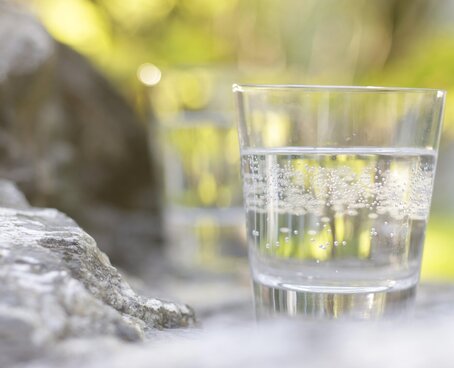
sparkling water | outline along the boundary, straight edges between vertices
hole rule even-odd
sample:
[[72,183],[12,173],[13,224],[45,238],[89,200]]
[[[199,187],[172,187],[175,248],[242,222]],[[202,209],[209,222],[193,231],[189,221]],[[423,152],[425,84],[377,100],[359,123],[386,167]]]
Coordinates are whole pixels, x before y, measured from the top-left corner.
[[[400,293],[407,298],[418,281],[424,236],[430,205],[436,158],[435,151],[410,148],[289,148],[244,151],[242,155],[242,169],[244,184],[244,199],[247,216],[249,251],[257,303],[268,303],[273,310],[298,308],[298,293],[304,294],[305,309],[308,301],[307,293],[320,293],[344,298],[342,304],[374,304],[372,298],[389,293]],[[352,299],[352,294],[360,294],[361,300]],[[296,298],[294,304],[287,299]]]

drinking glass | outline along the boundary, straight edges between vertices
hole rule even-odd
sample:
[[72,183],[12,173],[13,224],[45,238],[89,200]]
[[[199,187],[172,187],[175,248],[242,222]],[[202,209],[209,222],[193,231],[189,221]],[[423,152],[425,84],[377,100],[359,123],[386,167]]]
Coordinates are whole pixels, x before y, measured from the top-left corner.
[[167,244],[165,248],[174,268],[185,274],[201,273],[230,274],[239,272],[246,267],[246,248],[239,169],[240,161],[238,149],[238,138],[234,122],[230,88],[233,79],[229,71],[194,67],[168,70],[163,72],[163,79],[156,89],[156,112],[159,130],[159,140],[165,196],[164,220]]
[[412,306],[419,277],[425,232],[430,207],[445,96],[442,90],[376,87],[277,85],[234,85],[233,90],[237,100],[244,201],[247,223],[249,258],[252,275],[257,318],[275,314],[300,315],[310,318],[351,318],[368,319],[406,313]]

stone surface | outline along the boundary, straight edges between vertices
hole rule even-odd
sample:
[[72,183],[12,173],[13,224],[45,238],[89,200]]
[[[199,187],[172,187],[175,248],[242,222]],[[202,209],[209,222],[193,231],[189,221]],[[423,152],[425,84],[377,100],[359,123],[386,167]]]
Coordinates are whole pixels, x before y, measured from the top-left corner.
[[[147,250],[160,243],[161,231],[159,210],[160,200],[158,184],[148,149],[146,127],[122,95],[84,58],[76,52],[52,39],[42,25],[25,8],[12,1],[0,0],[0,132],[0,177],[15,181],[33,205],[57,208],[71,216],[91,234],[100,240],[100,248],[112,255],[113,264],[120,265],[132,272],[137,272],[141,262],[145,263]],[[145,214],[149,226],[128,227],[132,221],[122,221],[123,217],[135,217],[135,211]],[[101,224],[91,219],[94,210],[104,212]],[[127,245],[121,240],[127,234],[133,235]]]
[[186,368],[225,367],[311,367],[324,368],[401,367],[405,368],[452,367],[452,332],[454,328],[454,285],[434,285],[423,285],[417,304],[417,311],[415,317],[400,320],[367,322],[328,321],[306,322],[299,320],[284,320],[262,321],[258,326],[251,320],[244,322],[242,326],[226,327],[210,323],[211,327],[204,330],[188,330],[188,334],[166,336],[156,341],[134,346],[122,344],[112,340],[98,339],[94,346],[81,339],[65,341],[47,357],[25,365],[28,368],[61,367],[72,368],[81,367],[88,368],[132,366],[136,368],[157,367]]
[[11,207],[0,207],[0,366],[6,366],[11,363],[32,358],[38,356],[58,342],[70,338],[112,337],[128,341],[141,340],[145,335],[153,336],[155,329],[186,327],[194,323],[194,314],[188,306],[138,296],[109,261],[106,255],[97,248],[95,241],[72,220],[57,210],[28,207],[24,199],[11,183],[0,182],[0,205]]
[[8,208],[25,209],[30,208],[29,204],[23,193],[18,190],[17,188],[11,181],[0,179],[0,207]]

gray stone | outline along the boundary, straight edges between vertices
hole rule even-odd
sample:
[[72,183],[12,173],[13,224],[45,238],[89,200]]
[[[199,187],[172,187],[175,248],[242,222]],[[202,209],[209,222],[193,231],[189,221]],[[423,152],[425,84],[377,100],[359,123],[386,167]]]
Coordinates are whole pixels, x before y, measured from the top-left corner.
[[11,76],[18,75],[26,75],[33,72],[46,62],[52,54],[54,50],[54,43],[51,37],[47,33],[42,25],[32,16],[19,7],[13,1],[3,0],[0,3],[0,12],[2,21],[0,23],[0,53],[2,57],[0,60],[0,82]]
[[[82,367],[87,368],[98,368],[102,367],[119,368],[130,366],[136,368],[159,367],[179,368],[238,367],[255,367],[268,368],[277,367],[358,368],[369,367],[373,368],[392,367],[412,368],[441,367],[452,367],[452,332],[454,328],[454,317],[453,306],[454,286],[429,285],[424,288],[417,309],[429,309],[430,313],[400,320],[364,322],[340,321],[330,320],[311,322],[296,319],[288,320],[268,320],[256,325],[251,321],[240,327],[213,327],[204,331],[191,332],[190,336],[182,335],[134,346],[122,344],[111,340],[97,340],[95,344],[90,345],[87,340],[66,340],[46,358],[26,365],[27,368],[61,367],[70,368]],[[433,304],[449,313],[434,313]]]
[[14,187],[3,181],[0,185],[0,204],[19,205],[22,209],[0,207],[0,366],[33,358],[60,341],[70,338],[109,336],[128,341],[141,340],[145,335],[153,336],[155,329],[185,327],[194,323],[194,315],[191,309],[184,305],[145,298],[136,294],[109,261],[106,255],[97,248],[95,241],[72,220],[55,209],[26,208],[26,203]]
[[[97,239],[100,247],[110,255],[113,263],[136,273],[146,258],[148,250],[159,244],[161,239],[159,186],[149,154],[146,126],[125,99],[105,77],[82,56],[70,48],[55,41],[35,17],[30,14],[25,8],[12,1],[0,0],[0,178],[8,179],[17,183],[32,205],[57,208],[72,217]],[[145,214],[148,226],[132,227],[123,218],[134,218],[136,211]],[[102,222],[93,221],[92,214],[94,210],[103,212]],[[116,241],[130,235],[128,242]]]
[[0,207],[8,208],[25,209],[29,208],[30,205],[22,192],[20,192],[16,186],[12,182],[5,180],[0,179]]

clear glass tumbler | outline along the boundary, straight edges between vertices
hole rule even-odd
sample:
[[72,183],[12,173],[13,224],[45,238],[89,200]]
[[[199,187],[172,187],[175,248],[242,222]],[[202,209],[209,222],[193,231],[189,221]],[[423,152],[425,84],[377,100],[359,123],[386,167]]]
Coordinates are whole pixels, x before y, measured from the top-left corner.
[[250,263],[253,279],[256,310],[258,318],[272,314],[301,315],[311,318],[351,318],[368,319],[405,312],[412,306],[419,277],[425,230],[430,207],[445,96],[442,90],[372,87],[273,85],[233,85],[239,116],[239,132],[242,166],[244,205],[246,213]]
[[164,70],[162,81],[155,91],[155,110],[159,131],[159,140],[165,197],[164,217],[167,255],[175,269],[183,275],[191,276],[208,272],[220,275],[229,275],[240,273],[247,268],[246,262],[246,243],[244,227],[241,187],[239,171],[240,163],[238,148],[238,137],[233,119],[234,114],[230,89],[231,84],[234,79],[229,70],[195,67]]

